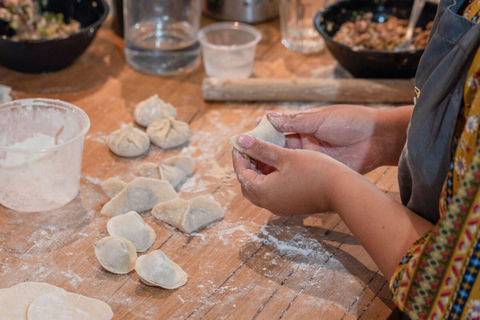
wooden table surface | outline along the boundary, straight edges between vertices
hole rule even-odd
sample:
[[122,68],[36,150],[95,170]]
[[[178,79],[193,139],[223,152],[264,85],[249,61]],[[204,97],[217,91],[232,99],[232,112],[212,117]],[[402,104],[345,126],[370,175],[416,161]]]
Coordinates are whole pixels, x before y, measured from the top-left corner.
[[[46,282],[74,292],[105,301],[111,306],[117,319],[389,319],[395,314],[385,278],[336,214],[331,213],[308,216],[277,217],[265,210],[256,207],[243,198],[232,167],[229,137],[252,129],[256,120],[269,108],[280,112],[322,106],[322,103],[207,103],[202,100],[201,82],[205,75],[202,64],[191,73],[167,77],[150,76],[133,71],[125,61],[123,40],[110,30],[107,23],[85,53],[70,68],[50,74],[31,75],[19,73],[0,67],[0,84],[13,87],[13,98],[41,97],[59,99],[73,103],[87,112],[92,123],[85,141],[80,192],[75,200],[61,209],[43,213],[20,213],[0,206],[0,289],[25,281]],[[114,275],[102,269],[94,254],[93,244],[106,235],[107,218],[99,213],[107,198],[100,188],[101,181],[113,176],[129,181],[135,176],[135,166],[146,161],[159,162],[175,154],[190,155],[195,158],[197,170],[194,176],[185,183],[179,193],[183,199],[206,195],[213,196],[226,210],[225,219],[198,233],[188,236],[157,221],[147,212],[142,214],[145,220],[156,231],[157,239],[150,251],[160,249],[189,274],[188,284],[176,290],[167,290],[143,285],[135,272],[125,275]],[[169,151],[152,148],[146,156],[132,159],[120,158],[110,152],[107,145],[108,134],[122,125],[133,122],[133,111],[137,103],[155,93],[178,109],[178,118],[190,124],[191,136],[188,145]],[[278,20],[258,25],[263,37],[256,54],[253,77],[299,78],[329,78],[337,74],[336,62],[326,50],[318,54],[307,56],[289,51],[281,45]],[[382,167],[366,176],[393,198],[399,199],[395,167]]]

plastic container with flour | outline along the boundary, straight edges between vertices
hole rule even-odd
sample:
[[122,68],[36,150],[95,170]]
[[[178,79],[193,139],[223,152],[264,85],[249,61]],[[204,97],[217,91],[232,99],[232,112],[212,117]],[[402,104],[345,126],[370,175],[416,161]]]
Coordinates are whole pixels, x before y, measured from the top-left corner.
[[0,104],[0,205],[19,211],[28,212],[36,212],[56,209],[68,203],[75,198],[79,191],[79,187],[84,138],[90,126],[89,118],[85,112],[72,104],[57,100],[45,99],[26,99]]

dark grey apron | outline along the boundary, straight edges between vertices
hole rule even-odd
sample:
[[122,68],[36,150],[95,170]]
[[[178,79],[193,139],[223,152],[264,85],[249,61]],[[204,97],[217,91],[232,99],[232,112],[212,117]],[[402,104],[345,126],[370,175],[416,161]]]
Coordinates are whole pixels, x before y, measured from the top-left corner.
[[453,0],[442,0],[439,6],[427,47],[420,61],[415,80],[418,95],[407,133],[407,141],[399,161],[398,174],[402,203],[419,215],[433,223],[437,222],[439,218],[439,201],[441,190],[452,160],[452,142],[459,111],[463,103],[463,92],[466,76],[474,56],[480,45],[480,26],[462,17],[463,12],[457,13],[465,7],[463,2],[469,0],[461,0],[457,3]]

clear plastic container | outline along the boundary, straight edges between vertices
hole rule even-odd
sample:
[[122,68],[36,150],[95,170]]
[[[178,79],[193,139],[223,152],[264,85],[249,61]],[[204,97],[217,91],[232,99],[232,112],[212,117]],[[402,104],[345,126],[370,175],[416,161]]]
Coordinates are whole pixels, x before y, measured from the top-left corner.
[[237,22],[223,22],[211,24],[201,29],[198,35],[198,39],[202,46],[203,60],[206,72],[209,77],[226,78],[248,78],[251,74],[257,45],[261,39],[261,34],[256,28],[249,25]]
[[79,188],[84,138],[90,126],[89,118],[85,112],[72,104],[57,100],[47,99],[26,99],[0,104],[0,205],[19,211],[28,212],[36,212],[56,209],[68,203],[77,196]]

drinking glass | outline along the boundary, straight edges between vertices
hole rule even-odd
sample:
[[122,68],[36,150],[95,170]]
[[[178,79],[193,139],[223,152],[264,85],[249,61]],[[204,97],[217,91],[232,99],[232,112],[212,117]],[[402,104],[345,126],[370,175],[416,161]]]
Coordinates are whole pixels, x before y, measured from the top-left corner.
[[281,0],[279,9],[280,11],[280,22],[282,37],[282,44],[289,49],[297,52],[306,53],[318,52],[324,48],[325,44],[323,39],[314,27],[314,18],[317,12],[323,10],[326,0]]
[[127,62],[135,69],[141,72],[158,75],[170,75],[188,71],[192,69],[198,64],[200,51],[197,39],[201,14],[201,0],[124,0],[125,53]]

